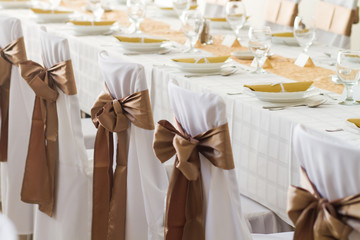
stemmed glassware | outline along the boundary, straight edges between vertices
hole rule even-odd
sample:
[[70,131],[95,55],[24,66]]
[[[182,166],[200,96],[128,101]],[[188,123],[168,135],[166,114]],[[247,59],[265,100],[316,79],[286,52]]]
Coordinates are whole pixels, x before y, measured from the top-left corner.
[[53,10],[57,9],[59,6],[61,2],[61,0],[50,0],[50,9]]
[[339,104],[348,105],[354,105],[358,104],[353,97],[353,87],[358,84],[360,76],[360,51],[355,51],[345,50],[343,51],[339,51],[337,58],[337,75],[340,80],[344,85],[346,89],[346,99]]
[[316,35],[315,30],[315,20],[313,19],[309,20],[311,21],[306,21],[302,18],[298,16],[295,18],[294,25],[294,35],[300,46],[304,47],[303,51],[306,55],[308,52],[309,48],[312,44],[315,39]]
[[264,61],[261,60],[266,56],[270,49],[271,45],[271,40],[272,36],[270,27],[266,26],[261,26],[263,27],[250,27],[249,32],[249,44],[248,44],[250,51],[254,54],[257,65],[257,66],[256,70],[252,73],[265,73],[265,72],[262,68]]
[[134,23],[135,25],[135,33],[137,34],[141,34],[140,25],[143,20],[144,20],[146,13],[146,4],[145,0],[127,0],[127,11],[130,21]]
[[94,21],[100,21],[104,13],[104,9],[103,9],[101,0],[88,0],[88,5],[93,14],[93,17]]
[[240,32],[246,22],[246,10],[244,4],[240,1],[231,1],[226,3],[226,18],[231,27],[234,32],[237,39],[240,43]]
[[188,11],[184,11],[181,17],[182,30],[185,35],[188,39],[190,43],[190,47],[188,51],[186,52],[197,52],[196,48],[195,50],[195,45],[202,31],[204,23],[204,19],[202,15],[202,14],[197,11],[191,10],[186,10]]
[[172,0],[172,4],[175,11],[179,17],[181,17],[183,12],[190,9],[190,2],[191,4],[190,0]]

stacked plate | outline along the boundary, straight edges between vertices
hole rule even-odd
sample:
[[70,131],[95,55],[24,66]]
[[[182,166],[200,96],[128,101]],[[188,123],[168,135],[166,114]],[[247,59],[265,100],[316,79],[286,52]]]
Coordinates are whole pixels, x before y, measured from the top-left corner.
[[172,62],[181,70],[186,72],[195,73],[215,73],[220,72],[222,67],[226,64],[228,59],[229,59],[229,56],[222,56],[218,57],[206,57],[188,58],[184,58],[172,59]]
[[106,33],[111,32],[112,28],[113,28],[116,21],[69,21],[69,24],[71,24],[72,29],[75,33],[83,35],[91,35],[102,34]]
[[294,45],[298,45],[298,43],[295,37],[294,36],[293,32],[280,32],[276,33],[273,33],[272,36],[272,42],[275,43],[281,44]]
[[316,94],[316,90],[314,88],[310,88],[313,82],[296,82],[292,83],[282,83],[267,85],[245,85],[244,87],[248,88],[259,100],[268,102],[281,103],[289,103],[302,101]]
[[39,22],[66,22],[69,18],[74,12],[73,11],[63,10],[52,10],[36,8],[31,8],[31,10],[34,14]]
[[[169,6],[158,6],[160,12],[163,16],[172,17],[178,17],[177,13],[176,12],[173,7]],[[190,10],[195,10],[198,6],[196,5],[194,5],[190,7]]]
[[30,0],[0,0],[0,8],[28,8],[32,5]]
[[231,29],[231,27],[227,21],[226,18],[208,18],[210,21],[210,28],[213,29]]
[[166,39],[156,38],[145,37],[133,36],[135,37],[129,36],[115,36],[115,37],[119,42],[119,43],[125,50],[135,52],[155,52],[164,49],[163,44],[167,41]]

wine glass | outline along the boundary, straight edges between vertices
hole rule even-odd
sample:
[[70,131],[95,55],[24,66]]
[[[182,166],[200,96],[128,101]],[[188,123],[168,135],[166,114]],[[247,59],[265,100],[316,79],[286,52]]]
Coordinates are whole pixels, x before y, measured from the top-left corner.
[[146,2],[143,0],[127,0],[127,11],[130,21],[134,23],[135,25],[135,33],[137,34],[141,34],[140,25],[143,20],[144,20],[146,12]]
[[197,52],[197,50],[195,50],[195,45],[203,28],[204,23],[204,19],[202,15],[202,14],[197,11],[189,10],[185,11],[184,11],[181,17],[182,30],[185,35],[189,40],[190,44],[190,49],[186,52]]
[[240,32],[244,25],[246,21],[246,10],[244,4],[240,1],[229,1],[231,2],[227,2],[225,12],[226,10],[226,18],[231,27],[234,32],[237,39],[240,43]]
[[88,6],[91,11],[92,11],[93,15],[94,21],[100,21],[104,13],[104,9],[103,9],[101,0],[88,0]]
[[358,104],[353,97],[353,87],[358,84],[360,76],[360,51],[343,50],[338,52],[337,61],[337,75],[340,80],[344,85],[346,89],[346,99],[339,104],[348,105],[354,105]]
[[304,47],[303,51],[306,55],[308,52],[309,48],[312,44],[315,39],[316,34],[315,33],[315,21],[313,18],[309,21],[306,21],[302,18],[298,16],[295,18],[294,25],[294,35],[300,46]]
[[172,4],[175,11],[179,17],[181,17],[183,12],[190,9],[190,0],[172,0]]
[[253,54],[255,56],[255,60],[257,64],[257,68],[256,69],[253,73],[264,73],[266,72],[262,69],[262,65],[265,63],[261,60],[266,56],[270,49],[271,45],[271,40],[272,36],[270,27],[266,26],[261,26],[263,27],[250,27],[249,32],[249,43],[248,45],[250,50]]
[[53,10],[57,9],[59,6],[61,2],[61,0],[50,0],[50,9]]

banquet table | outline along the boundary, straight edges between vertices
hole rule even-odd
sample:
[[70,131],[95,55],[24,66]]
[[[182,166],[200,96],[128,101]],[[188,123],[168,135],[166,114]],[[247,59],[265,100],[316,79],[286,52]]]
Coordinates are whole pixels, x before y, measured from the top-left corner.
[[[219,76],[213,76],[193,78],[186,78],[184,73],[175,67],[171,66],[171,58],[188,55],[176,51],[165,55],[151,54],[145,54],[129,56],[122,54],[125,52],[117,43],[112,35],[76,36],[66,23],[51,23],[47,24],[37,23],[29,10],[0,10],[0,13],[20,18],[22,22],[28,58],[42,63],[37,29],[43,25],[48,31],[67,38],[69,42],[76,81],[82,111],[89,113],[94,102],[99,94],[104,88],[104,81],[98,66],[98,55],[100,51],[104,50],[127,61],[140,63],[145,67],[146,75],[150,91],[154,120],[158,121],[162,119],[173,120],[173,116],[169,101],[167,88],[170,80],[174,80],[182,87],[199,92],[211,92],[223,97],[226,104],[235,164],[242,194],[252,199],[273,211],[282,219],[291,225],[286,213],[287,191],[289,184],[299,185],[298,164],[292,155],[291,142],[292,130],[295,125],[302,124],[309,128],[335,137],[343,144],[351,144],[360,146],[360,138],[359,131],[346,126],[346,119],[360,117],[360,106],[346,106],[340,105],[332,98],[340,98],[340,95],[320,89],[317,97],[327,98],[329,104],[325,104],[317,108],[296,107],[278,111],[271,111],[261,108],[272,104],[259,100],[243,88],[244,84],[250,84],[288,82],[292,80],[271,73],[258,75],[248,72],[249,66],[233,62],[241,68],[237,73],[227,77]],[[327,69],[335,70],[334,64],[330,63],[324,52],[336,53],[338,49],[316,44],[310,48],[310,55],[315,60],[315,64]],[[275,54],[288,58],[295,58],[301,51],[301,47],[275,44],[271,48]],[[176,18],[162,17],[153,10],[149,17],[168,23],[175,29],[179,27],[179,22]],[[231,30],[212,30],[212,34],[231,34]],[[344,131],[328,132],[324,130],[343,128]],[[212,54],[204,52],[209,57]],[[309,70],[304,68],[304,72]]]

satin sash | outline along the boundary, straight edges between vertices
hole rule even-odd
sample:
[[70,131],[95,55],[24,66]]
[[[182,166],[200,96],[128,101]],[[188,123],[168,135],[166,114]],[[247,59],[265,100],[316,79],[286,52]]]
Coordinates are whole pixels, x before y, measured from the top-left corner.
[[0,162],[7,162],[8,131],[8,123],[10,88],[11,75],[12,65],[17,65],[22,62],[27,60],[25,46],[23,36],[8,45],[4,49],[0,48],[0,96],[1,118],[1,125],[0,148]]
[[166,162],[176,153],[176,158],[169,186],[166,205],[165,228],[165,240],[205,240],[205,232],[203,224],[203,195],[199,152],[203,155],[215,166],[219,168],[228,170],[234,168],[232,152],[228,127],[228,124],[225,124],[193,137],[187,135],[179,124],[179,132],[169,121],[161,120],[156,129],[153,147],[155,154],[162,163]]
[[59,94],[57,88],[61,89],[66,95],[75,95],[77,92],[71,61],[69,60],[57,64],[48,69],[32,61],[26,61],[20,64],[21,74],[22,76],[33,90],[36,95],[32,119],[31,131],[27,156],[21,194],[21,200],[28,203],[39,204],[39,210],[50,216],[53,215],[55,200],[55,178],[56,166],[58,162],[58,121],[56,103]]
[[[139,128],[153,130],[154,126],[148,90],[145,90],[121,99],[114,99],[109,93],[104,93],[99,96],[91,111],[92,120],[97,129],[97,133],[95,142],[94,157],[93,196],[92,238],[92,240],[125,240],[127,182],[128,143],[127,140],[127,130],[130,126],[129,121]],[[115,172],[113,172],[113,155],[114,151],[113,140],[113,133],[116,133],[118,140],[116,148],[116,165]]]
[[291,219],[295,226],[294,240],[347,240],[349,235],[353,229],[351,226],[347,225],[346,220],[351,219],[351,220],[360,221],[360,194],[355,195],[332,201],[329,201],[321,196],[314,185],[313,185],[305,171],[302,169],[304,176],[305,185],[310,187],[309,191],[300,187],[290,186],[288,193],[288,201],[287,210],[289,218]]

